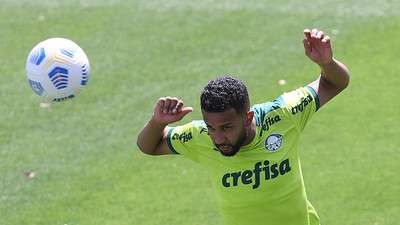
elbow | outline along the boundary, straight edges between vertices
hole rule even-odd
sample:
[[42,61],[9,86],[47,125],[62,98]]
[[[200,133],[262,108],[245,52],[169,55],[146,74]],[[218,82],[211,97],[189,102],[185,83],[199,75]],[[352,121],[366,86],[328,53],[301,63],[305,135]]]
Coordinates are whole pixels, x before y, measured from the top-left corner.
[[347,66],[343,64],[343,79],[342,90],[346,89],[348,86],[350,82],[350,74],[349,70]]
[[143,146],[141,144],[138,140],[136,143],[136,144],[139,149],[143,154],[148,155],[154,155],[152,156],[156,155],[155,152],[155,150],[151,150],[147,149]]
[[345,69],[340,75],[339,73],[338,79],[332,82],[333,81],[327,81],[328,85],[337,90],[338,93],[342,91],[348,87],[350,83],[350,76],[348,71],[346,67]]
[[350,82],[350,72],[346,65],[340,62],[335,60],[337,66],[336,69],[333,70],[332,76],[328,77],[323,77],[325,81],[338,91],[340,92],[347,88],[349,86]]
[[349,72],[346,68],[346,74],[345,72],[343,83],[341,87],[342,90],[346,89],[349,85],[350,83],[350,77]]
[[350,80],[349,76],[346,76],[346,77],[340,84],[335,86],[336,92],[339,93],[346,89],[349,86]]
[[342,81],[338,87],[339,90],[342,91],[348,87],[350,82],[350,77],[347,72],[344,76]]

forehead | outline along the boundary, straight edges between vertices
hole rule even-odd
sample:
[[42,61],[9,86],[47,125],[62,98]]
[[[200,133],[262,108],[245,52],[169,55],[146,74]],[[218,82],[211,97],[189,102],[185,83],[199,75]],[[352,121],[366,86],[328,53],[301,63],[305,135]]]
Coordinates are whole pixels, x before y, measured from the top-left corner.
[[202,111],[204,121],[209,125],[214,126],[219,126],[230,123],[236,123],[241,120],[242,117],[241,114],[237,113],[233,108],[230,108],[222,112],[208,112]]

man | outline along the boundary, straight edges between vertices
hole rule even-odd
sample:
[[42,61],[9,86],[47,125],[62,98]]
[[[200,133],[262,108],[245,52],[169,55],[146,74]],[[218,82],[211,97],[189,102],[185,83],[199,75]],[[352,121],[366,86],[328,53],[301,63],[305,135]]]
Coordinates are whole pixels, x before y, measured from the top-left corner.
[[311,30],[305,29],[303,42],[306,55],[321,68],[321,74],[317,79],[306,86],[282,95],[273,101],[251,106],[245,85],[239,80],[229,77],[221,77],[208,82],[201,95],[201,107],[203,120],[192,122],[182,126],[168,127],[167,125],[183,118],[192,108],[185,106],[179,98],[163,97],[156,102],[153,116],[139,134],[137,144],[144,153],[152,155],[180,154],[202,165],[208,170],[217,193],[219,206],[224,224],[252,225],[257,224],[286,225],[320,225],[319,217],[307,199],[302,176],[298,148],[299,137],[307,122],[318,109],[348,86],[349,78],[348,71],[345,65],[333,58],[330,38],[321,31],[315,29]]

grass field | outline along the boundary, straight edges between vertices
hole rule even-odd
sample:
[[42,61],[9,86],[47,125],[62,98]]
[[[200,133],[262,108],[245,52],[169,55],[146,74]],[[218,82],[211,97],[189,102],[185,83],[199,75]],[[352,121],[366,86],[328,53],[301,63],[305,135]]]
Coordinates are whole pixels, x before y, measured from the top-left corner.
[[[179,96],[196,110],[181,123],[200,118],[199,103],[200,88],[210,79],[223,74],[232,74],[246,81],[253,103],[271,100],[283,92],[304,85],[317,77],[319,70],[304,55],[301,42],[303,28],[319,27],[332,37],[335,57],[347,64],[352,76],[349,88],[317,113],[306,129],[301,142],[303,173],[309,198],[318,211],[323,225],[400,225],[400,181],[399,172],[400,129],[399,72],[400,3],[396,1],[348,0],[285,1],[221,0],[147,0],[124,1],[91,0],[56,1],[0,0],[0,225],[122,225],[185,224],[202,225],[219,224],[220,219],[207,175],[199,166],[178,156],[149,157],[140,153],[135,145],[137,133],[151,114],[154,103],[159,96]],[[92,71],[87,88],[75,99],[46,108],[38,107],[41,100],[30,90],[24,71],[26,57],[33,46],[41,40],[58,36],[74,40],[85,50],[91,62]],[[23,174],[31,170],[37,175],[30,179]],[[280,78],[289,82],[283,86],[278,85]]]

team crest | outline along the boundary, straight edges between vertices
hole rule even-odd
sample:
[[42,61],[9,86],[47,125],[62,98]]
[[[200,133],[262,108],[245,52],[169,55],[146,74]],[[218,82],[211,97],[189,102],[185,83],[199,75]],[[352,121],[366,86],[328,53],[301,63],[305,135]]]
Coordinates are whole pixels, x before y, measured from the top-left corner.
[[282,147],[283,143],[283,136],[280,134],[272,134],[270,135],[269,135],[265,142],[265,148],[271,152],[275,152],[279,150]]

